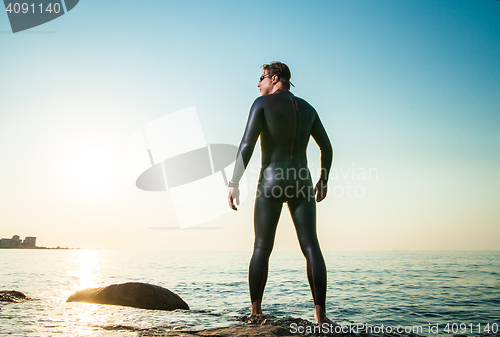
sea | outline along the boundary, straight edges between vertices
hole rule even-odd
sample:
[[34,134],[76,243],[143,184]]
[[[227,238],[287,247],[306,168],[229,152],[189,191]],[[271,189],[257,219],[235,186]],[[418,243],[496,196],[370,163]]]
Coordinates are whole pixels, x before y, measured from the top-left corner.
[[[18,290],[33,299],[19,303],[0,304],[0,335],[21,336],[140,336],[144,333],[215,328],[242,324],[237,318],[251,313],[247,279],[248,268],[251,252],[196,252],[26,249],[2,249],[0,253],[0,290]],[[429,336],[462,334],[472,336],[489,332],[497,332],[500,324],[500,251],[400,251],[396,252],[324,252],[328,272],[327,315],[338,324],[413,329],[421,335]],[[314,321],[313,301],[307,280],[305,261],[300,252],[277,252],[272,253],[269,269],[269,275],[263,299],[263,312],[278,317],[292,316]],[[66,299],[76,291],[91,287],[100,287],[125,282],[143,282],[165,287],[180,296],[192,310],[160,311],[110,305],[79,303],[66,303]]]

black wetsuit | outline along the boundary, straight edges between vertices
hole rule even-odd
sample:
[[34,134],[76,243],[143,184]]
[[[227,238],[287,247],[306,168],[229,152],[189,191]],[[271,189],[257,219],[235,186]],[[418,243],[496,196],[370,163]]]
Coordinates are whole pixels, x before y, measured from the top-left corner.
[[276,229],[283,202],[287,202],[296,230],[301,249],[307,261],[307,274],[315,304],[325,309],[326,287],[326,266],[319,245],[316,233],[316,203],[313,185],[307,165],[306,149],[311,135],[321,150],[321,180],[327,181],[333,155],[332,148],[326,132],[314,108],[304,100],[295,96],[286,89],[280,89],[273,94],[262,96],[256,99],[251,108],[244,135],[239,148],[232,181],[237,183],[243,174],[253,152],[254,147],[259,136],[261,147],[261,167],[254,212],[254,223],[255,237],[254,250],[249,269],[249,284],[252,303],[262,298],[268,272],[268,261],[273,247]]

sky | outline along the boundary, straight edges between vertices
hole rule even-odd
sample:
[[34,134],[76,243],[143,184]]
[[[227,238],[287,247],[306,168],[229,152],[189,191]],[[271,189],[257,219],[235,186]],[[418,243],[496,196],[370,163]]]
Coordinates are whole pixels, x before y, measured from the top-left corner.
[[[259,95],[257,86],[262,64],[279,60],[291,68],[294,94],[314,105],[328,133],[335,152],[327,199],[317,205],[317,231],[323,251],[460,250],[500,250],[500,56],[500,0],[467,1],[355,1],[152,1],[144,2],[83,0],[66,15],[28,30],[13,34],[6,12],[0,13],[0,213],[0,237],[37,236],[37,246],[107,249],[252,251],[253,243],[253,204],[260,159],[257,145],[247,172],[249,195],[237,212],[232,211],[193,228],[180,229],[171,193],[138,190],[131,166],[128,138],[145,124],[175,111],[195,106],[207,144],[240,144],[250,106]],[[274,250],[296,251],[300,250],[289,212],[284,204]],[[319,174],[319,150],[312,140],[308,150],[309,165],[314,178]],[[193,213],[201,207],[192,196]]]

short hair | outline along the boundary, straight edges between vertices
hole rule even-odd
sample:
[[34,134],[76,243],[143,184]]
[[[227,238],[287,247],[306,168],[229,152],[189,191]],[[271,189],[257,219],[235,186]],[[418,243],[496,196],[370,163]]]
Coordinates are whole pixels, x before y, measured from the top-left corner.
[[289,67],[285,64],[281,62],[272,62],[269,64],[263,64],[262,67],[263,70],[268,72],[268,74],[273,75],[277,75],[279,80],[282,84],[285,89],[290,89],[290,85],[295,86],[290,82],[291,74]]

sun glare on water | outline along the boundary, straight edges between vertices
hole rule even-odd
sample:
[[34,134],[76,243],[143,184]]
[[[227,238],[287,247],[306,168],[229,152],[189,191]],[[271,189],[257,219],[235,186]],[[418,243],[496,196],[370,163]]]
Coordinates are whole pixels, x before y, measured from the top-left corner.
[[74,286],[74,290],[81,290],[86,288],[97,287],[101,280],[101,275],[102,263],[100,255],[98,251],[88,250],[82,250],[78,252],[77,257],[74,262],[75,268],[68,272],[75,278]]

